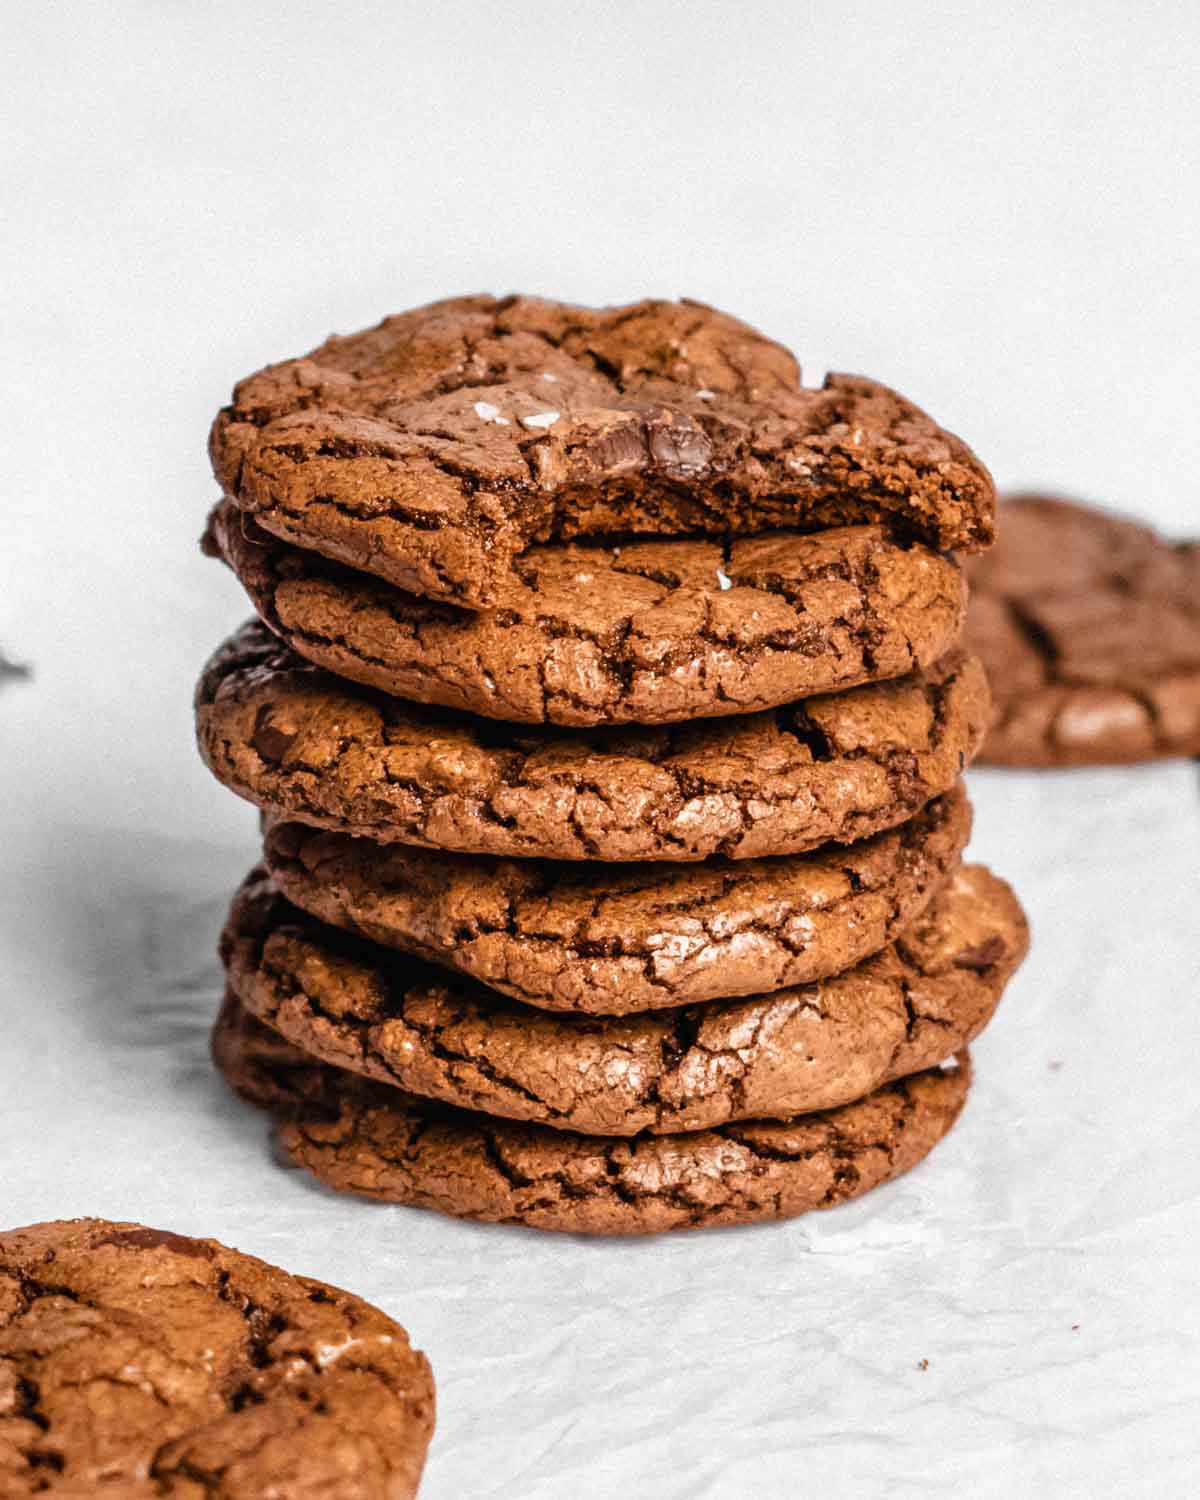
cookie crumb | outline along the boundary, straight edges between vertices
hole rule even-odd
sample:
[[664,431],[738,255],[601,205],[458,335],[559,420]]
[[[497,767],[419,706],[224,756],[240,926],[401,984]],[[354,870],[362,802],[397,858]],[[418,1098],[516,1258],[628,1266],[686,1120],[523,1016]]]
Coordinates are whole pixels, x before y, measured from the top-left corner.
[[918,1362],[917,1369],[923,1372],[928,1370],[930,1361],[926,1357]]
[[1076,1323],[1071,1324],[1071,1331],[1075,1332],[1080,1330],[1082,1324]]

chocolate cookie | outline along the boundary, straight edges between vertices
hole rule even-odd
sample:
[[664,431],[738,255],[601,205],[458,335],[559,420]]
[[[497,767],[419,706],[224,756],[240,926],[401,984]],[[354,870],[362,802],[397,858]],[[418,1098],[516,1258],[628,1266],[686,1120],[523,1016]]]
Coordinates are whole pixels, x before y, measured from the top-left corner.
[[833,979],[768,995],[619,1019],[550,1016],[322,925],[285,902],[261,869],[250,876],[236,898],[221,942],[231,990],[249,1011],[312,1057],[418,1095],[491,1115],[605,1136],[692,1131],[744,1119],[781,1119],[849,1103],[885,1083],[936,1065],[965,1046],[987,1022],[1028,943],[1024,917],[1009,887],[978,866],[961,870],[923,918],[881,953]]
[[10,1498],[35,1495],[208,1498],[327,1497],[331,1500],[398,1500],[415,1495],[434,1422],[434,1390],[428,1364],[398,1324],[357,1297],[226,1248],[212,1239],[195,1239],[134,1224],[80,1218],[0,1232],[0,1493]]
[[900,675],[931,664],[958,641],[965,611],[966,587],[956,563],[922,547],[891,543],[878,527],[843,528],[809,536],[780,532],[726,541],[656,540],[611,547],[558,544],[531,549],[516,562],[517,579],[502,608],[474,611],[404,593],[386,583],[277,541],[225,500],[211,516],[205,549],[221,554],[238,575],[262,618],[300,654],[338,674],[405,698],[512,721],[586,726],[605,723],[661,723],[768,708],[800,697]]
[[318,1064],[257,1021],[228,995],[213,1034],[214,1058],[234,1090],[277,1116],[279,1142],[288,1156],[334,1188],[382,1200],[432,1208],[453,1216],[596,1234],[629,1234],[786,1218],[851,1199],[915,1166],[952,1126],[965,1100],[970,1080],[969,1059],[893,1082],[853,1104],[784,1122],[729,1124],[715,1130],[628,1139],[585,1135],[499,1120],[431,1103],[344,1071]]
[[985,661],[996,703],[996,717],[980,759],[997,763],[1044,766],[1120,762],[1200,754],[1200,542],[1170,543],[1142,525],[1096,508],[1046,496],[1029,495],[1010,498],[1001,508],[1000,540],[992,553],[971,563],[970,642]]
[[468,852],[564,859],[692,861],[716,854],[739,858],[799,852],[829,841],[852,842],[902,822],[953,784],[976,748],[987,720],[987,690],[979,663],[954,651],[927,672],[754,715],[657,728],[525,729],[413,705],[342,681],[295,656],[262,626],[251,623],[221,647],[206,668],[197,690],[197,730],[201,753],[220,781],[273,816],[374,838]]
[[857,844],[771,859],[666,865],[569,864],[448,854],[318,831],[296,823],[273,825],[265,838],[264,861],[283,894],[298,906],[333,925],[473,976],[494,989],[541,1008],[616,1015],[779,989],[843,971],[883,946],[921,912],[961,856],[970,832],[970,807],[961,789],[954,789],[899,827]]
[[887,521],[936,548],[977,549],[991,542],[994,493],[989,474],[966,446],[897,394],[867,379],[831,374],[820,389],[804,389],[792,354],[725,314],[692,302],[649,301],[601,311],[524,297],[469,296],[397,315],[355,336],[332,338],[308,356],[269,367],[241,382],[213,426],[209,452],[225,493],[272,533],[418,593],[475,607],[501,603],[513,583],[512,562],[532,543],[612,535],[718,535]]

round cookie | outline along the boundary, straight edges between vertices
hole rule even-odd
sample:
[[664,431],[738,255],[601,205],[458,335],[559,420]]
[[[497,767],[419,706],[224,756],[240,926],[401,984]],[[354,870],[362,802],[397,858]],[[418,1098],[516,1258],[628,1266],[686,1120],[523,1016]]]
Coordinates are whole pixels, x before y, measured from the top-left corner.
[[965,1046],[984,1027],[1028,944],[1024,916],[1009,887],[978,866],[957,874],[926,915],[890,947],[840,976],[767,995],[614,1019],[563,1017],[535,1011],[407,957],[398,957],[321,925],[285,903],[261,870],[252,873],[235,900],[221,943],[230,987],[246,1009],[309,1056],[421,1096],[482,1113],[596,1135],[691,1132],[745,1119],[780,1119],[846,1104],[893,1080],[936,1065]]
[[293,904],[333,925],[461,972],[513,998],[545,1009],[617,1015],[774,990],[841,972],[882,947],[920,913],[959,859],[970,833],[970,807],[960,787],[928,804],[912,820],[861,843],[771,859],[666,865],[569,864],[448,854],[319,831],[294,822],[270,827],[264,842],[264,862],[280,890]]
[[594,1234],[632,1234],[783,1219],[849,1200],[912,1168],[949,1131],[964,1104],[971,1077],[968,1058],[888,1084],[854,1104],[781,1123],[750,1122],[678,1135],[625,1138],[585,1135],[495,1119],[416,1099],[400,1091],[315,1062],[245,1012],[230,994],[213,1031],[213,1058],[235,1091],[276,1116],[278,1141],[289,1158],[335,1189],[436,1210],[456,1217]]
[[512,726],[414,705],[345,682],[295,656],[260,624],[250,624],[219,648],[202,675],[195,701],[200,752],[220,782],[273,816],[372,838],[467,852],[558,859],[693,861],[719,854],[738,859],[800,852],[827,842],[852,842],[902,822],[956,781],[981,739],[988,713],[987,687],[978,663],[955,651],[927,671],[758,714],[672,726],[566,730]]
[[876,527],[843,528],[809,536],[780,532],[727,541],[658,539],[611,547],[560,544],[532,549],[515,564],[518,578],[501,607],[476,611],[425,599],[276,540],[225,500],[211,515],[205,549],[224,558],[243,583],[262,619],[302,656],[344,677],[404,698],[511,721],[579,726],[632,722],[649,724],[742,713],[927,667],[958,642],[967,603],[958,564],[918,545],[901,546]]
[[210,451],[217,480],[240,508],[285,540],[368,571],[414,593],[476,607],[499,604],[513,582],[512,564],[532,543],[614,535],[743,535],[781,528],[813,529],[886,520],[937,549],[975,550],[991,543],[994,491],[989,474],[967,447],[896,393],[868,379],[830,374],[820,389],[804,389],[793,355],[746,325],[695,302],[650,301],[598,310],[525,297],[480,296],[446,300],[393,317],[351,337],[334,337],[305,357],[272,365],[241,382],[211,429]]
[[987,667],[995,702],[995,719],[980,757],[984,761],[1011,765],[1056,766],[1124,762],[1200,754],[1200,542],[1171,543],[1149,529],[1104,510],[1048,496],[1028,495],[1009,498],[1001,507],[999,543],[986,557],[971,560],[968,639]]
[[434,1423],[434,1387],[428,1364],[398,1324],[359,1298],[205,1240],[126,1223],[81,1218],[0,1231],[0,1492],[10,1500],[33,1494],[196,1499],[212,1496],[345,1500],[404,1500],[416,1493]]

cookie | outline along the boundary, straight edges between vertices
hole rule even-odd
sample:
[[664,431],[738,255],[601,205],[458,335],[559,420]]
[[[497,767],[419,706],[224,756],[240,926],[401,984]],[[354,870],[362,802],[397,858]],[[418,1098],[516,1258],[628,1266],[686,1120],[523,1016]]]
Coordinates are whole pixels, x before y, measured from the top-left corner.
[[336,1190],[433,1209],[456,1217],[594,1234],[631,1234],[788,1218],[849,1200],[915,1166],[952,1126],[964,1104],[970,1081],[969,1058],[887,1084],[858,1102],[785,1122],[728,1124],[714,1130],[623,1138],[587,1135],[491,1118],[416,1099],[395,1089],[316,1062],[257,1021],[230,994],[213,1031],[213,1058],[235,1091],[276,1116],[278,1141],[288,1157]]
[[894,544],[876,527],[843,528],[809,536],[780,532],[729,541],[655,540],[610,547],[557,544],[530,549],[516,564],[519,579],[501,608],[477,611],[431,601],[275,540],[226,500],[211,516],[205,546],[229,562],[264,621],[301,655],[347,678],[405,698],[511,721],[579,726],[624,722],[657,723],[757,711],[805,696],[898,676],[936,662],[960,637],[967,595],[956,563],[922,547]]
[[591,1134],[677,1133],[715,1127],[732,1120],[779,1119],[846,1104],[893,1080],[936,1065],[965,1046],[987,1022],[1028,944],[1024,917],[1010,889],[979,866],[958,873],[926,914],[889,947],[840,976],[771,994],[616,1019],[550,1015],[321,925],[285,902],[262,870],[254,872],[239,891],[221,941],[230,988],[250,1013],[315,1058],[421,1096],[482,1113]]
[[1025,495],[1002,504],[1000,538],[993,552],[970,563],[969,641],[984,660],[991,682],[997,713],[980,759],[1010,765],[1049,766],[1124,762],[1200,754],[1200,542],[1171,543],[1140,524],[1097,508],[1047,496]]
[[829,841],[852,842],[904,821],[953,784],[976,750],[987,720],[987,689],[979,663],[955,651],[926,672],[753,715],[652,728],[608,728],[574,731],[513,726],[414,705],[340,680],[294,655],[259,624],[250,624],[219,649],[202,674],[195,701],[199,750],[219,781],[273,816],[372,838],[460,851],[556,859],[693,861],[719,854],[738,859],[801,852]]
[[449,854],[327,833],[295,823],[273,825],[264,842],[264,862],[282,893],[303,910],[338,927],[462,972],[511,997],[545,1009],[617,1015],[773,990],[839,973],[878,950],[918,915],[958,861],[970,833],[970,807],[960,788],[933,801],[906,824],[854,845],[771,859],[666,865],[572,864]]
[[807,530],[885,520],[937,549],[976,550],[992,540],[994,493],[989,474],[967,447],[896,393],[868,379],[831,374],[819,389],[803,389],[794,356],[745,325],[697,302],[647,301],[600,311],[531,298],[455,298],[403,313],[351,337],[333,337],[309,355],[268,367],[240,383],[211,430],[210,451],[217,480],[237,505],[282,539],[378,575],[410,592],[474,607],[500,604],[513,582],[512,562],[534,543],[604,536],[742,535],[782,528]]
[[79,1218],[0,1232],[0,1493],[12,1500],[31,1494],[196,1499],[219,1496],[394,1500],[415,1495],[434,1422],[434,1387],[426,1357],[411,1349],[405,1330],[375,1308],[346,1292],[292,1274],[216,1243],[128,1223]]

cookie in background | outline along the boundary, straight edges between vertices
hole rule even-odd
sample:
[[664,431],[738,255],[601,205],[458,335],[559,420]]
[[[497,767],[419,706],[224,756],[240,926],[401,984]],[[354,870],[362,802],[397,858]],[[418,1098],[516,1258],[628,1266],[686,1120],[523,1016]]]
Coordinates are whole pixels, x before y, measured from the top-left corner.
[[990,552],[964,560],[970,586],[967,641],[986,666],[994,701],[994,717],[979,763],[1045,767],[1131,762],[1200,754],[1200,542],[1165,539],[1146,526],[1098,507],[1048,495],[1021,494],[1002,500],[997,517],[998,540]]

